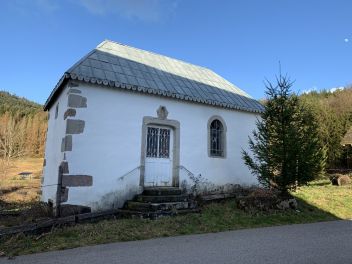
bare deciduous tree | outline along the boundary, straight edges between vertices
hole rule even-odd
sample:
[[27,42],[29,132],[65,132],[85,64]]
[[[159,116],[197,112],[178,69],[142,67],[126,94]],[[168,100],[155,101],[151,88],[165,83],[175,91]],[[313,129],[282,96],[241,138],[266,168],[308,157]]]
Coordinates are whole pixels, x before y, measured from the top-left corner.
[[19,124],[21,123],[16,123],[15,119],[7,114],[6,114],[1,118],[0,135],[0,156],[5,159],[9,160],[15,158],[21,157],[26,154],[25,147],[25,139],[24,135],[25,131]]

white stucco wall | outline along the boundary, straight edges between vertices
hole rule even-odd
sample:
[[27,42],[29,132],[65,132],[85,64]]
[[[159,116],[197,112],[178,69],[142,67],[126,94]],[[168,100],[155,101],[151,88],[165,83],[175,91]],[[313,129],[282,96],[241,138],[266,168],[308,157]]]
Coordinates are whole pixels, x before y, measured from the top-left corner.
[[[85,128],[82,134],[73,135],[73,150],[65,153],[69,166],[70,174],[81,174],[93,176],[93,185],[89,187],[70,187],[67,203],[92,206],[92,209],[121,206],[122,202],[120,192],[128,194],[130,190],[137,191],[139,184],[139,169],[141,158],[142,123],[143,116],[157,117],[156,111],[160,105],[165,106],[169,112],[168,119],[180,121],[180,164],[196,175],[200,174],[215,185],[234,184],[250,185],[257,183],[255,177],[251,175],[241,158],[241,149],[247,149],[248,137],[254,128],[257,115],[250,113],[230,110],[182,101],[113,89],[85,84],[81,84],[76,88],[82,91],[80,95],[87,98],[87,108],[77,108],[77,113],[74,119],[80,119],[85,121]],[[59,119],[55,120],[54,114],[50,113],[48,137],[46,151],[47,165],[45,169],[45,184],[54,183],[57,176],[57,169],[63,156],[60,150],[63,128],[63,107],[60,107]],[[227,158],[212,158],[208,156],[208,120],[215,115],[221,116],[226,123],[227,129],[226,139],[227,143]],[[186,173],[180,171],[180,182],[187,177]],[[50,191],[43,196],[43,200],[53,197]],[[67,97],[66,93],[62,92],[60,98]],[[50,112],[56,109],[54,103]],[[118,179],[127,173],[124,179]]]
[[[53,103],[49,111],[48,130],[47,129],[45,152],[45,156],[46,164],[43,168],[42,197],[42,201],[47,202],[49,198],[55,202],[56,196],[57,187],[58,179],[58,168],[60,164],[63,159],[64,153],[61,152],[61,144],[62,138],[65,134],[66,122],[63,118],[64,113],[67,108],[67,87],[65,87],[62,92],[60,97]],[[56,107],[59,103],[57,119],[55,116]]]

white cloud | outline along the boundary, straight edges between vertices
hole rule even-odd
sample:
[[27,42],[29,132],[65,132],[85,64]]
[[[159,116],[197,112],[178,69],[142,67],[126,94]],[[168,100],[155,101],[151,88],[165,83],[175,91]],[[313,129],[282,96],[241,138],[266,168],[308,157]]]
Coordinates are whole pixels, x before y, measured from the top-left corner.
[[308,94],[314,91],[317,91],[317,87],[315,86],[314,86],[309,89],[304,90],[300,93],[303,94]]
[[320,91],[325,91],[333,93],[337,91],[343,90],[346,88],[342,86],[338,87],[329,88],[323,89],[319,89],[315,86],[311,87],[313,88],[307,89],[302,91],[301,94],[308,94],[315,91],[319,92]]
[[341,86],[339,87],[335,87],[328,89],[331,93],[336,92],[334,91],[339,91],[344,89],[345,88]]
[[133,19],[138,19],[146,21],[157,21],[166,15],[170,15],[177,8],[178,4],[177,0],[172,1],[158,0],[79,0],[80,5],[87,9],[91,13],[95,15],[101,15],[116,14],[126,18]]
[[344,40],[345,43],[348,43],[349,41],[348,37],[347,39],[346,37]]

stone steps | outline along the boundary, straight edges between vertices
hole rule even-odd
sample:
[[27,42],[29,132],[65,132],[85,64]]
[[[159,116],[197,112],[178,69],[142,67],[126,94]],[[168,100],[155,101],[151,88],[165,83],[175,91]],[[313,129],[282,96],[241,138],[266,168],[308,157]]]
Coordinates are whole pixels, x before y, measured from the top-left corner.
[[135,200],[139,202],[153,203],[157,203],[176,202],[184,202],[188,200],[188,196],[186,195],[161,195],[157,196],[145,195],[139,195],[135,197]]
[[176,187],[146,187],[143,192],[143,195],[156,196],[177,195],[181,195],[182,194],[182,190]]
[[181,189],[173,187],[149,187],[145,188],[142,194],[138,195],[132,200],[126,202],[124,207],[122,210],[127,216],[144,218],[155,219],[164,216],[171,216],[181,214],[199,212],[199,210],[195,208],[195,203],[192,201],[190,201],[188,196],[183,194],[182,193]]
[[149,203],[132,201],[128,201],[126,207],[131,210],[142,211],[140,212],[150,211],[154,211],[152,212],[159,211],[165,211],[169,210],[169,211],[173,210],[188,209],[189,207],[189,203],[188,201],[184,202],[174,202],[154,203]]

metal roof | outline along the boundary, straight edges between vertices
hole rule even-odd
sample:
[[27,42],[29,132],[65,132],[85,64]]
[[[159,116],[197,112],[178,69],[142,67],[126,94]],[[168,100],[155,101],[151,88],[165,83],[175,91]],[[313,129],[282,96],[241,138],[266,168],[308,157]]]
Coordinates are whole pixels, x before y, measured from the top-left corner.
[[107,40],[105,40],[92,51],[70,68],[63,76],[52,92],[45,104],[44,109],[47,110],[66,82],[71,79],[128,90],[185,100],[227,108],[253,112],[263,112],[263,106],[256,100],[252,98],[246,93],[214,72],[206,68],[198,66],[165,56],[135,48]]

